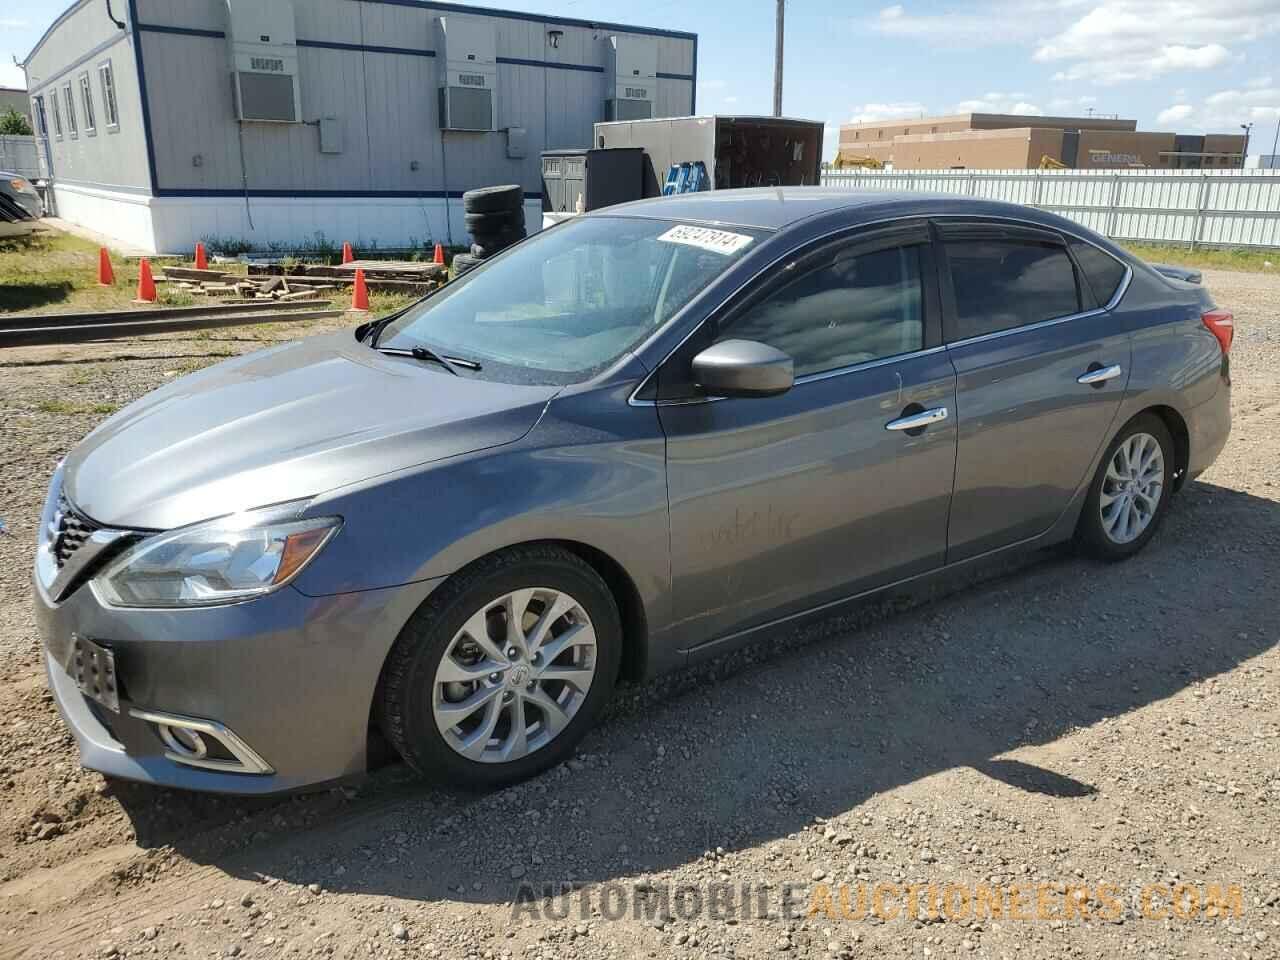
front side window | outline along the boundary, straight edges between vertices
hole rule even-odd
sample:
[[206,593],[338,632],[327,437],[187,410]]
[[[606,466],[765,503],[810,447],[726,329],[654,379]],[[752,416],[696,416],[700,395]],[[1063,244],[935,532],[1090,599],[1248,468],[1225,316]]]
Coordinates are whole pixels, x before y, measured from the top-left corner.
[[79,75],[80,96],[84,117],[86,133],[92,134],[96,132],[95,116],[88,71]]
[[73,138],[78,136],[78,129],[75,111],[73,93],[71,84],[68,83],[63,86],[63,98],[66,115],[68,132]]
[[53,109],[53,114],[54,126],[56,138],[60,140],[63,135],[63,130],[59,100],[57,90],[54,89],[50,91],[50,99]]
[[48,133],[46,121],[43,96],[37,96],[32,98],[33,110],[33,115],[35,119],[36,134],[41,137],[47,137]]
[[1050,240],[957,237],[945,241],[955,302],[955,327],[949,338],[954,341],[1066,316],[1081,311],[1074,267],[1063,246]]
[[108,129],[118,128],[119,124],[118,109],[111,61],[107,61],[98,66],[99,79],[102,92],[105,121]]
[[792,356],[796,378],[919,350],[923,347],[924,334],[921,257],[921,246],[914,245],[857,253],[848,250],[824,258],[724,325],[716,339],[746,339],[767,343]]
[[377,347],[402,348],[425,347],[439,354],[480,363],[478,376],[515,382],[562,384],[580,382],[617,359],[652,334],[763,237],[765,232],[742,228],[723,229],[651,219],[593,216],[576,218],[534,236],[488,264],[456,280],[388,326],[377,339]]

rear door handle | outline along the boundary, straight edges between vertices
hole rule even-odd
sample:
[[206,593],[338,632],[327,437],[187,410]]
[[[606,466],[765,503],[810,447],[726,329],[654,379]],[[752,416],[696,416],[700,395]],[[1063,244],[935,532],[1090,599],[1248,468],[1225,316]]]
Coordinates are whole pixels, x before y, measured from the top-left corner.
[[921,429],[935,423],[948,419],[948,411],[946,407],[936,407],[898,418],[887,423],[884,429],[892,431],[909,431],[915,429]]
[[1090,370],[1077,377],[1077,383],[1084,385],[1099,385],[1122,375],[1122,368],[1118,365],[1109,365]]

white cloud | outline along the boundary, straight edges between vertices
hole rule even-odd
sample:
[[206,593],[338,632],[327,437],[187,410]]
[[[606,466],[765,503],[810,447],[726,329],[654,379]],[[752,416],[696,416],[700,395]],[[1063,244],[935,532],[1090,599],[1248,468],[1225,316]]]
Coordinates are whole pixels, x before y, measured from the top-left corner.
[[30,26],[30,22],[24,19],[16,18],[0,18],[0,29],[22,29]]
[[962,45],[1012,43],[1034,39],[1048,28],[1044,15],[1057,19],[1056,9],[1061,4],[1048,0],[1028,0],[1015,6],[1014,0],[993,0],[980,8],[966,7],[938,12],[912,13],[902,3],[886,7],[864,25],[887,36],[925,39],[941,45]]
[[1242,89],[1227,89],[1210,94],[1196,104],[1184,102],[1173,105],[1160,113],[1156,120],[1163,126],[1177,124],[1180,129],[1191,129],[1212,132],[1238,133],[1242,123],[1264,124],[1269,127],[1280,120],[1280,87],[1274,86],[1266,87],[1247,86]]
[[1160,112],[1157,116],[1157,123],[1161,125],[1170,125],[1180,123],[1186,120],[1194,114],[1194,107],[1189,104],[1176,104]]
[[912,101],[910,102],[882,103],[866,103],[854,108],[848,123],[859,123],[901,119],[911,119],[930,114],[926,105]]
[[723,98],[723,102],[727,104],[733,104],[737,103],[739,98],[736,96],[727,96]]
[[991,92],[981,97],[962,101],[956,104],[952,112],[957,113],[979,112],[984,113],[1000,113],[1033,116],[1041,116],[1045,112],[1037,105],[1027,101],[1025,93],[1005,93]]
[[1234,49],[1280,30],[1275,0],[1103,0],[1066,27],[1039,43],[1032,57],[1038,62],[1064,64],[1053,79],[1063,81],[1089,80],[1103,85],[1152,79],[1171,72],[1214,69],[1242,56]]

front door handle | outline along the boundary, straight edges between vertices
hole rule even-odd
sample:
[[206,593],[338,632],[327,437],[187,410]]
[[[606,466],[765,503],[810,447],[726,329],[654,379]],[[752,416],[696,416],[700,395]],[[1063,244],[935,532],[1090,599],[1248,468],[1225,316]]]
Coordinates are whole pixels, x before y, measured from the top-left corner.
[[949,412],[945,406],[925,410],[898,418],[887,423],[884,429],[892,431],[903,431],[920,430],[932,424],[946,420]]
[[1099,385],[1122,375],[1122,369],[1118,364],[1108,366],[1101,366],[1096,369],[1092,369],[1077,377],[1077,383],[1084,385]]

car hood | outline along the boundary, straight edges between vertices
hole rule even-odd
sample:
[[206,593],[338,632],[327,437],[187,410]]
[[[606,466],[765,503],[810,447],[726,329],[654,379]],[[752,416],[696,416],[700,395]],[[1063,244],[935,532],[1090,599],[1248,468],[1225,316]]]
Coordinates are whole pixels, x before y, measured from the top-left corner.
[[83,440],[67,458],[63,490],[82,512],[101,524],[164,530],[240,510],[302,498],[397,470],[516,441],[529,432],[558,388],[497,383],[451,375],[436,365],[377,353],[345,332],[305,340],[231,360],[170,383],[113,415]]

